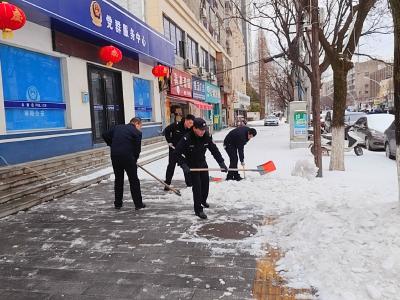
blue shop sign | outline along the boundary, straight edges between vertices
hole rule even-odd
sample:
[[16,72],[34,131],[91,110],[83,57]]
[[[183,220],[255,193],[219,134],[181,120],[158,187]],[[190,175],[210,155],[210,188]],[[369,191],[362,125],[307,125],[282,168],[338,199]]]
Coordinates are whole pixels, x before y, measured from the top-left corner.
[[44,14],[98,37],[105,39],[128,50],[143,54],[167,65],[174,66],[174,45],[160,34],[119,6],[112,1],[106,0],[35,0],[14,0],[13,3],[29,9],[27,11],[35,9]]
[[208,103],[218,104],[221,100],[221,96],[220,89],[218,86],[211,84],[208,82],[206,82],[206,100],[204,100]]
[[4,104],[5,108],[13,108],[34,109],[66,109],[66,104],[64,103],[43,102],[38,102],[18,101],[4,101]]
[[192,87],[193,99],[195,99],[205,101],[206,99],[206,92],[205,81],[200,79],[201,78],[193,77],[192,78]]

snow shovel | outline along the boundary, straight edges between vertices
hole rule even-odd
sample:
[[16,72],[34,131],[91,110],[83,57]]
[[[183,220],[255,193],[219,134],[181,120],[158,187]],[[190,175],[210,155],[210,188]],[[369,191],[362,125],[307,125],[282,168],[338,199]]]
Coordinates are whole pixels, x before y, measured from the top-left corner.
[[[257,166],[257,169],[246,169],[232,168],[228,168],[228,171],[240,171],[257,172],[261,175],[264,175],[268,173],[272,172],[276,170],[276,167],[272,160],[267,162],[261,165]],[[193,168],[189,170],[193,172],[216,171],[222,171],[222,169],[220,168]]]
[[147,170],[142,166],[138,164],[137,165],[138,167],[151,176],[159,182],[170,190],[174,192],[176,195],[181,196],[181,194],[179,190],[174,188],[167,184],[163,181]]

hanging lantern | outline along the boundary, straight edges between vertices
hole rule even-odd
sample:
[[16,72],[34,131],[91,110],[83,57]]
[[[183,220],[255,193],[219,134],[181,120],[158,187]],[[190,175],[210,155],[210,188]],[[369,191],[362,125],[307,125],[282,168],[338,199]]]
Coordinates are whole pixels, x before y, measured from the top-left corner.
[[169,73],[169,68],[165,66],[161,65],[158,65],[154,67],[153,66],[152,73],[155,77],[168,77]]
[[99,55],[102,61],[104,61],[108,67],[112,67],[112,65],[121,61],[123,56],[121,51],[117,48],[113,46],[105,46],[100,49]]
[[26,16],[23,10],[16,6],[12,4],[5,2],[0,2],[0,30],[2,30],[2,35],[4,39],[13,38],[13,30],[17,30],[24,26],[26,22]]

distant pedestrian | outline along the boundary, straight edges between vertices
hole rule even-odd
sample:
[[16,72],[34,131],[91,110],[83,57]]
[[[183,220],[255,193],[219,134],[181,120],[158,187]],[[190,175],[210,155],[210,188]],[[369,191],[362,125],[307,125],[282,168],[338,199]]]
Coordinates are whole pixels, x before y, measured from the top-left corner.
[[192,188],[194,204],[194,211],[197,216],[203,219],[207,219],[207,215],[203,212],[203,207],[208,208],[209,206],[207,201],[209,190],[209,175],[208,171],[196,172],[191,172],[190,168],[208,168],[206,161],[205,154],[208,148],[224,173],[227,169],[222,156],[209,133],[206,131],[207,127],[206,122],[200,118],[195,118],[192,130],[183,137],[176,146],[175,154],[179,164],[182,168],[186,176],[190,177],[192,184]]
[[140,118],[134,118],[126,125],[117,125],[102,135],[107,145],[111,147],[111,156],[112,164],[115,176],[115,198],[114,205],[116,209],[120,209],[123,205],[124,172],[126,172],[129,180],[130,186],[131,194],[136,210],[145,208],[145,204],[143,204],[142,199],[140,184],[137,173],[137,163],[141,150],[142,133],[141,132],[142,122]]
[[[229,168],[237,168],[238,162],[238,155],[242,166],[245,167],[244,156],[244,147],[251,138],[255,137],[257,133],[256,129],[244,126],[242,127],[238,127],[230,131],[224,140],[224,147],[230,159],[230,163]],[[235,180],[239,181],[243,179],[240,175],[238,171],[229,171],[226,180]]]
[[[175,122],[171,124],[164,129],[164,135],[168,143],[169,147],[169,161],[166,172],[166,176],[165,183],[170,185],[174,174],[175,167],[177,163],[177,159],[174,153],[174,149],[183,136],[190,131],[193,125],[193,122],[195,118],[193,115],[189,114],[179,122]],[[188,180],[185,175],[185,180],[187,185],[190,186],[190,177]],[[169,190],[167,186],[163,190],[168,191]]]

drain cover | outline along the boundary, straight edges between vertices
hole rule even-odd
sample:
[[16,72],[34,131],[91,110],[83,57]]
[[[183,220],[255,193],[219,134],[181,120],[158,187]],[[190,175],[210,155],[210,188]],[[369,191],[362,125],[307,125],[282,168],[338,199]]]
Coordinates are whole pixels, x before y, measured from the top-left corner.
[[258,231],[251,225],[246,223],[234,222],[227,222],[223,223],[214,223],[206,224],[197,230],[198,235],[202,236],[209,239],[217,238],[220,239],[232,239],[239,240],[253,235]]

